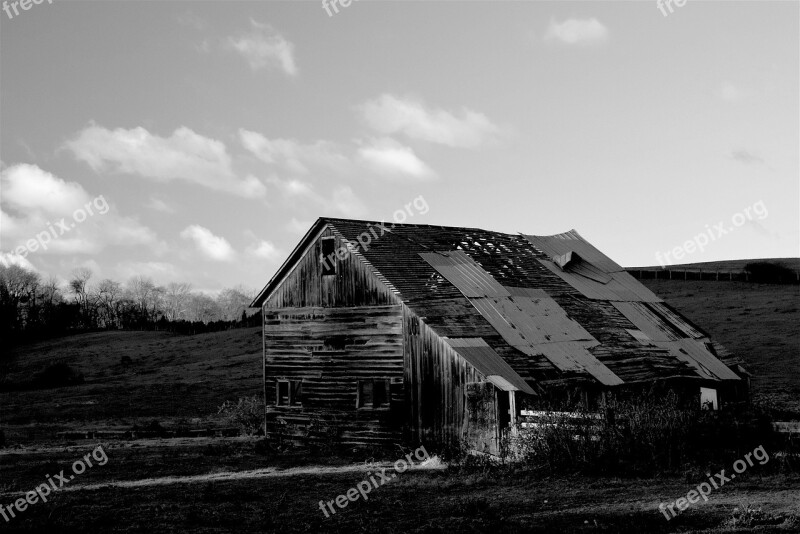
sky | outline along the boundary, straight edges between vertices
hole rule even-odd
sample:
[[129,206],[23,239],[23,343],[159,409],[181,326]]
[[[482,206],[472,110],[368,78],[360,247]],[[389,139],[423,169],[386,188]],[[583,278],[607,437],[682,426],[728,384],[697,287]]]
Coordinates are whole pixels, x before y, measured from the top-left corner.
[[151,276],[157,283],[190,282],[195,289],[210,292],[238,285],[261,288],[319,216],[395,221],[410,223],[475,227],[504,232],[549,235],[574,229],[623,266],[635,266],[737,259],[800,256],[800,2],[688,0],[682,5],[642,1],[357,1],[249,1],[43,1],[22,5],[6,0],[0,20],[0,260],[66,279],[76,267],[90,267],[96,280]]

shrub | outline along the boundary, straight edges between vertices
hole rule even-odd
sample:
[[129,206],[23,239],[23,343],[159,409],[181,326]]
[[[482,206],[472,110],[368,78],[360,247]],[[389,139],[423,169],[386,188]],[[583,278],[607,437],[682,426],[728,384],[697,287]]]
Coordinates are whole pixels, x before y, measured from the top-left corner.
[[218,410],[218,415],[221,415],[226,424],[239,428],[241,434],[248,436],[256,435],[263,426],[265,409],[262,399],[255,395],[250,397],[240,397],[237,402],[227,401],[220,406]]
[[35,375],[31,383],[32,388],[54,388],[79,384],[84,382],[84,376],[64,362],[60,362],[51,365]]
[[518,427],[509,437],[509,453],[534,468],[555,471],[649,474],[668,471],[676,472],[685,467],[701,467],[736,459],[759,444],[770,448],[776,446],[768,421],[756,419],[751,412],[711,412],[682,404],[677,394],[670,392],[647,392],[628,399],[612,399],[605,403],[599,412],[589,412],[583,408],[565,405],[529,419],[528,425]]
[[779,263],[767,262],[752,262],[745,265],[745,271],[749,272],[751,276],[751,280],[755,282],[772,283],[792,283],[797,281],[797,274],[787,267]]

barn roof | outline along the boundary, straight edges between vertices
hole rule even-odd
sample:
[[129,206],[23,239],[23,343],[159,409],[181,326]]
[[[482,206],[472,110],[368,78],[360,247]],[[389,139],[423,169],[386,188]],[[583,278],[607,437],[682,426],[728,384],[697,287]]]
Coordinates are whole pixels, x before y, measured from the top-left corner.
[[406,224],[393,224],[345,219],[319,218],[252,304],[260,307],[281,282],[317,235],[328,226],[345,239],[407,307],[484,374],[495,371],[499,387],[504,383],[511,389],[525,389],[520,380],[544,385],[584,379],[609,386],[663,379],[694,379],[709,382],[739,380],[740,363],[699,328],[677,312],[574,231],[552,236],[508,234],[472,228]]

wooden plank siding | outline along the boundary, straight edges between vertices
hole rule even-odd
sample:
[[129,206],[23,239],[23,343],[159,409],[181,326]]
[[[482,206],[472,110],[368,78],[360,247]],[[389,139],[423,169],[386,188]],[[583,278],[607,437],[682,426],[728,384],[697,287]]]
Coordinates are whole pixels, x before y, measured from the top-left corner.
[[400,300],[376,274],[374,268],[358,253],[349,254],[342,260],[336,260],[336,275],[323,276],[323,268],[321,260],[321,238],[332,236],[335,240],[335,250],[347,245],[347,240],[331,226],[327,226],[309,245],[293,269],[265,301],[263,308],[306,307],[336,307],[377,306],[391,304],[399,304]]
[[[336,259],[336,275],[324,276],[321,258],[321,239],[326,236],[335,238],[335,250],[347,245],[346,239],[330,226],[326,226],[308,246],[292,269],[263,303],[265,424],[268,435],[313,442],[335,439],[344,444],[385,444],[402,441],[405,394],[403,386],[403,314],[399,299],[375,273],[369,263],[358,254],[349,254],[342,259]],[[390,384],[388,406],[379,408],[357,408],[359,380],[386,379]],[[276,406],[277,380],[302,380],[302,399],[300,406]]]
[[[353,308],[284,308],[277,310],[265,310],[264,329],[266,351],[264,360],[267,432],[273,436],[280,435],[298,440],[318,441],[332,437],[348,444],[383,444],[401,442],[405,397],[403,386],[403,313],[400,305]],[[388,406],[379,408],[357,408],[358,380],[384,379],[390,384]],[[297,406],[276,406],[277,380],[302,380],[301,404]]]
[[465,436],[466,407],[465,403],[466,385],[470,383],[483,382],[485,378],[406,306],[403,306],[404,322],[404,340],[405,378],[407,401],[409,408],[410,438],[415,442],[430,443],[436,445],[457,445]]

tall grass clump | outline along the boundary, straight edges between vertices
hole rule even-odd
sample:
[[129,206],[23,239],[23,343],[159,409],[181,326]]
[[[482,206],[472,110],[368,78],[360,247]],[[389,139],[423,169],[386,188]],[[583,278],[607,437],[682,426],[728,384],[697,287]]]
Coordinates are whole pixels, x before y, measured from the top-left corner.
[[239,428],[241,434],[247,436],[252,436],[257,434],[262,429],[264,418],[264,407],[263,400],[259,397],[254,395],[250,397],[241,397],[235,402],[228,400],[219,407],[218,412],[224,422],[231,426]]
[[507,448],[510,455],[533,469],[560,472],[649,475],[703,467],[723,461],[733,461],[759,444],[767,445],[773,437],[769,423],[755,421],[748,415],[735,412],[714,412],[701,410],[695,405],[688,404],[672,391],[641,393],[623,398],[609,398],[594,411],[589,411],[580,405],[557,404],[540,411],[509,432]]

